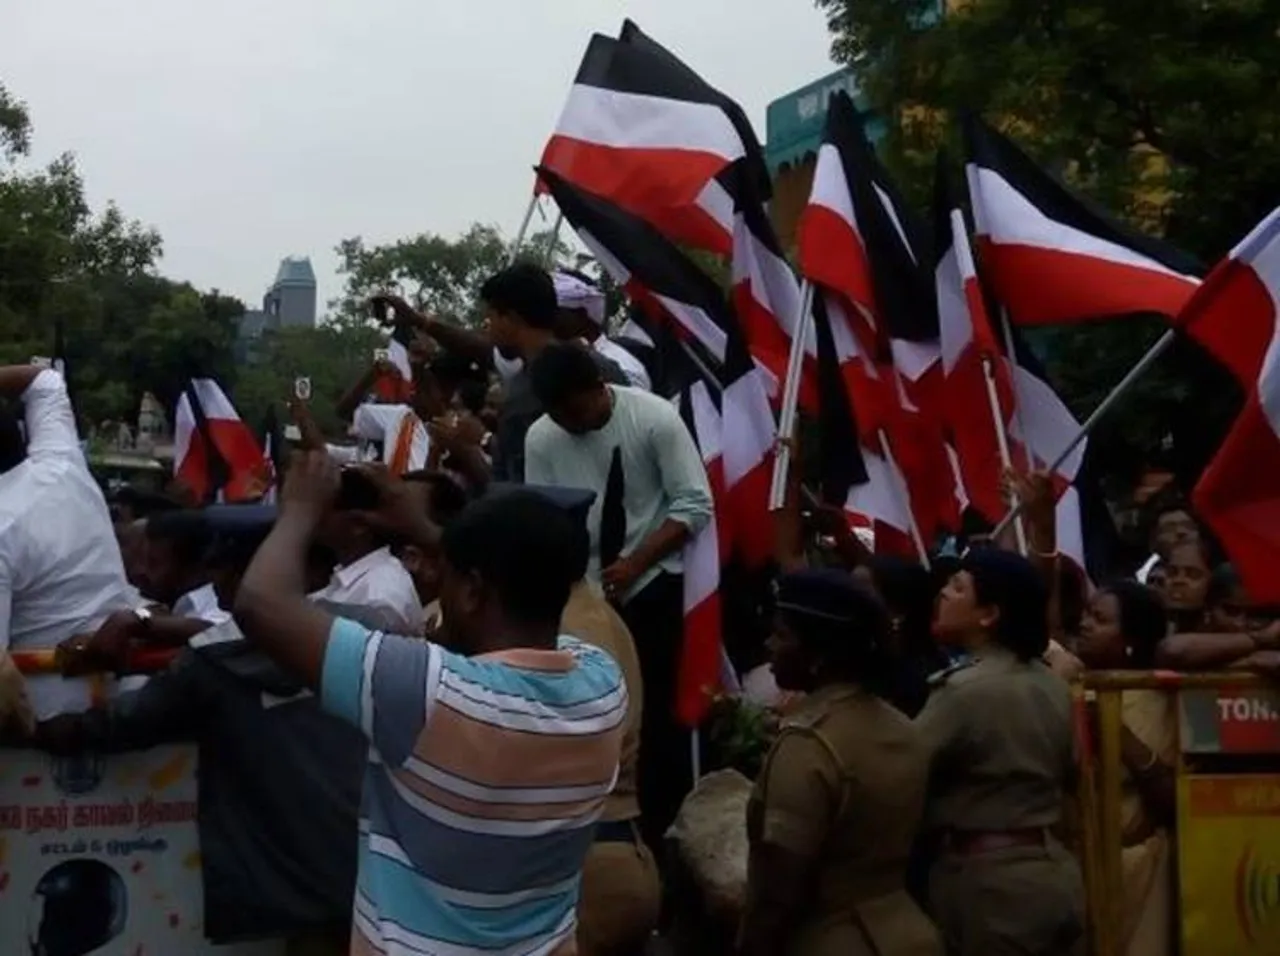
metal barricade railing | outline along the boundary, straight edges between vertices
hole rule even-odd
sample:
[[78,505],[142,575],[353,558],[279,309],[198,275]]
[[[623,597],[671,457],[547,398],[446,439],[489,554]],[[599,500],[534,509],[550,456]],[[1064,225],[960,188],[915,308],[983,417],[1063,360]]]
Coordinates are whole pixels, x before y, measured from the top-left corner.
[[[42,676],[62,674],[62,660],[56,648],[26,650],[10,650],[10,656],[19,671],[26,676]],[[170,648],[152,648],[136,646],[129,650],[121,674],[152,674],[166,669],[177,655],[177,650]],[[97,705],[105,702],[107,685],[105,678],[102,674],[92,674],[85,677],[90,683],[93,703]]]
[[[1211,691],[1220,694],[1276,689],[1275,683],[1248,672],[1202,673],[1180,673],[1168,671],[1101,671],[1085,673],[1073,687],[1078,738],[1082,753],[1079,787],[1081,854],[1085,880],[1093,956],[1122,956],[1125,946],[1122,934],[1126,898],[1122,865],[1122,804],[1124,772],[1121,756],[1123,720],[1123,695],[1126,691],[1155,690],[1178,696],[1187,691]],[[1182,738],[1185,723],[1179,709],[1176,732],[1178,741],[1176,771],[1180,780],[1187,774],[1186,743]],[[1090,696],[1096,700],[1096,741],[1088,714]]]

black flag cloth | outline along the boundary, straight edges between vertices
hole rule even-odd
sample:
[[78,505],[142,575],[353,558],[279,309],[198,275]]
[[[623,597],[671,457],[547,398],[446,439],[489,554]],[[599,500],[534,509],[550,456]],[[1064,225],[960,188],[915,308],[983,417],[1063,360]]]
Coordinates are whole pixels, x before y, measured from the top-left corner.
[[627,524],[624,502],[625,480],[620,447],[616,447],[613,451],[600,513],[599,550],[602,570],[611,566],[621,557],[626,538]]

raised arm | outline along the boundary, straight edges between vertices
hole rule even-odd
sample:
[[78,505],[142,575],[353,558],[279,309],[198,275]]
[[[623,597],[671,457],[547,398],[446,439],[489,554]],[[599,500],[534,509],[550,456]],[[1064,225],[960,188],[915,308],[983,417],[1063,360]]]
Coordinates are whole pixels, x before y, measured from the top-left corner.
[[397,321],[409,324],[423,331],[447,351],[479,364],[483,368],[492,368],[492,344],[487,336],[464,327],[426,316],[414,309],[401,298],[394,296],[380,296],[373,299],[374,303],[394,310]]
[[306,599],[306,551],[315,531],[338,495],[338,467],[324,451],[312,451],[297,455],[289,468],[282,491],[280,516],[243,576],[235,604],[235,620],[247,639],[267,653],[276,663],[315,690],[320,686],[326,650],[335,618]]
[[29,365],[0,367],[0,396],[19,399],[23,402],[27,436],[27,454],[29,458],[71,455],[83,461],[74,414],[63,376],[55,371]]

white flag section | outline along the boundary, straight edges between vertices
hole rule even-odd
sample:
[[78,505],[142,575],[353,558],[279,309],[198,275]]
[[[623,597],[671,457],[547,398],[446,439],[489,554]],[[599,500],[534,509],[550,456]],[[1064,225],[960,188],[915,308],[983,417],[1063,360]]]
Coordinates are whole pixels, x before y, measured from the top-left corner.
[[1239,416],[1200,481],[1193,496],[1196,510],[1221,540],[1252,599],[1263,605],[1280,604],[1280,576],[1275,572],[1280,559],[1280,497],[1275,480],[1280,471],[1280,212],[1279,208],[1250,233],[1212,273],[1182,319],[1189,333],[1228,366],[1238,378],[1247,396]]
[[214,947],[203,937],[203,895],[197,815],[197,762],[195,746],[173,745],[137,753],[56,758],[34,750],[0,751],[0,950],[6,956],[34,953],[74,953],[98,956],[214,956],[281,956],[285,944],[275,941]]

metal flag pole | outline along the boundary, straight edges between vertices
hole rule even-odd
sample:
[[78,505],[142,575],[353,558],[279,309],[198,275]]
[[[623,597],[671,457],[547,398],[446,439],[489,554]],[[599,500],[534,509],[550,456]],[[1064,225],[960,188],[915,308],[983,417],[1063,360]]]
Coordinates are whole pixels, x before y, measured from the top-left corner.
[[1018,366],[1016,346],[1012,326],[1006,309],[1001,305],[1000,309],[1002,334],[1007,358],[1011,371],[1011,384],[1014,402],[1014,418],[1018,432],[1021,436],[1028,470],[1034,469],[1035,463],[1027,433],[1025,428],[1018,386]]
[[558,240],[558,236],[564,221],[564,217],[563,212],[558,212],[552,229],[543,253],[543,260],[545,267],[550,268],[555,265],[555,257]]
[[932,568],[921,532],[911,507],[909,493],[907,489],[905,479],[896,462],[886,432],[881,428],[877,433],[882,453],[892,474],[895,492],[899,504],[907,518],[911,537],[916,548],[923,567],[927,570]]
[[776,511],[783,507],[786,493],[788,471],[791,463],[790,446],[785,440],[793,437],[805,354],[808,342],[813,333],[812,309],[814,290],[812,283],[805,279],[801,289],[800,308],[792,338],[779,412],[778,431],[779,443],[776,451],[769,500],[769,510]]
[[[1012,461],[1007,434],[1000,406],[993,358],[985,354],[982,359],[987,396],[997,440],[1002,466],[1007,470],[1012,469]],[[1025,557],[1029,552],[1025,527],[1022,518],[1018,517],[1014,524],[1015,536],[1019,552]],[[1019,500],[1015,497],[1010,504],[1017,505]]]
[[[1176,339],[1176,331],[1169,328],[1151,347],[1147,352],[1126,374],[1088,417],[1074,437],[1047,468],[1050,474],[1056,473],[1084,441],[1102,418],[1115,406],[1126,391],[1143,376]],[[997,537],[1021,514],[1022,502],[1014,504],[991,534],[993,538]]]
[[529,203],[510,249],[510,259],[514,261],[524,243],[534,212],[537,207],[539,198],[536,192],[530,198]]

